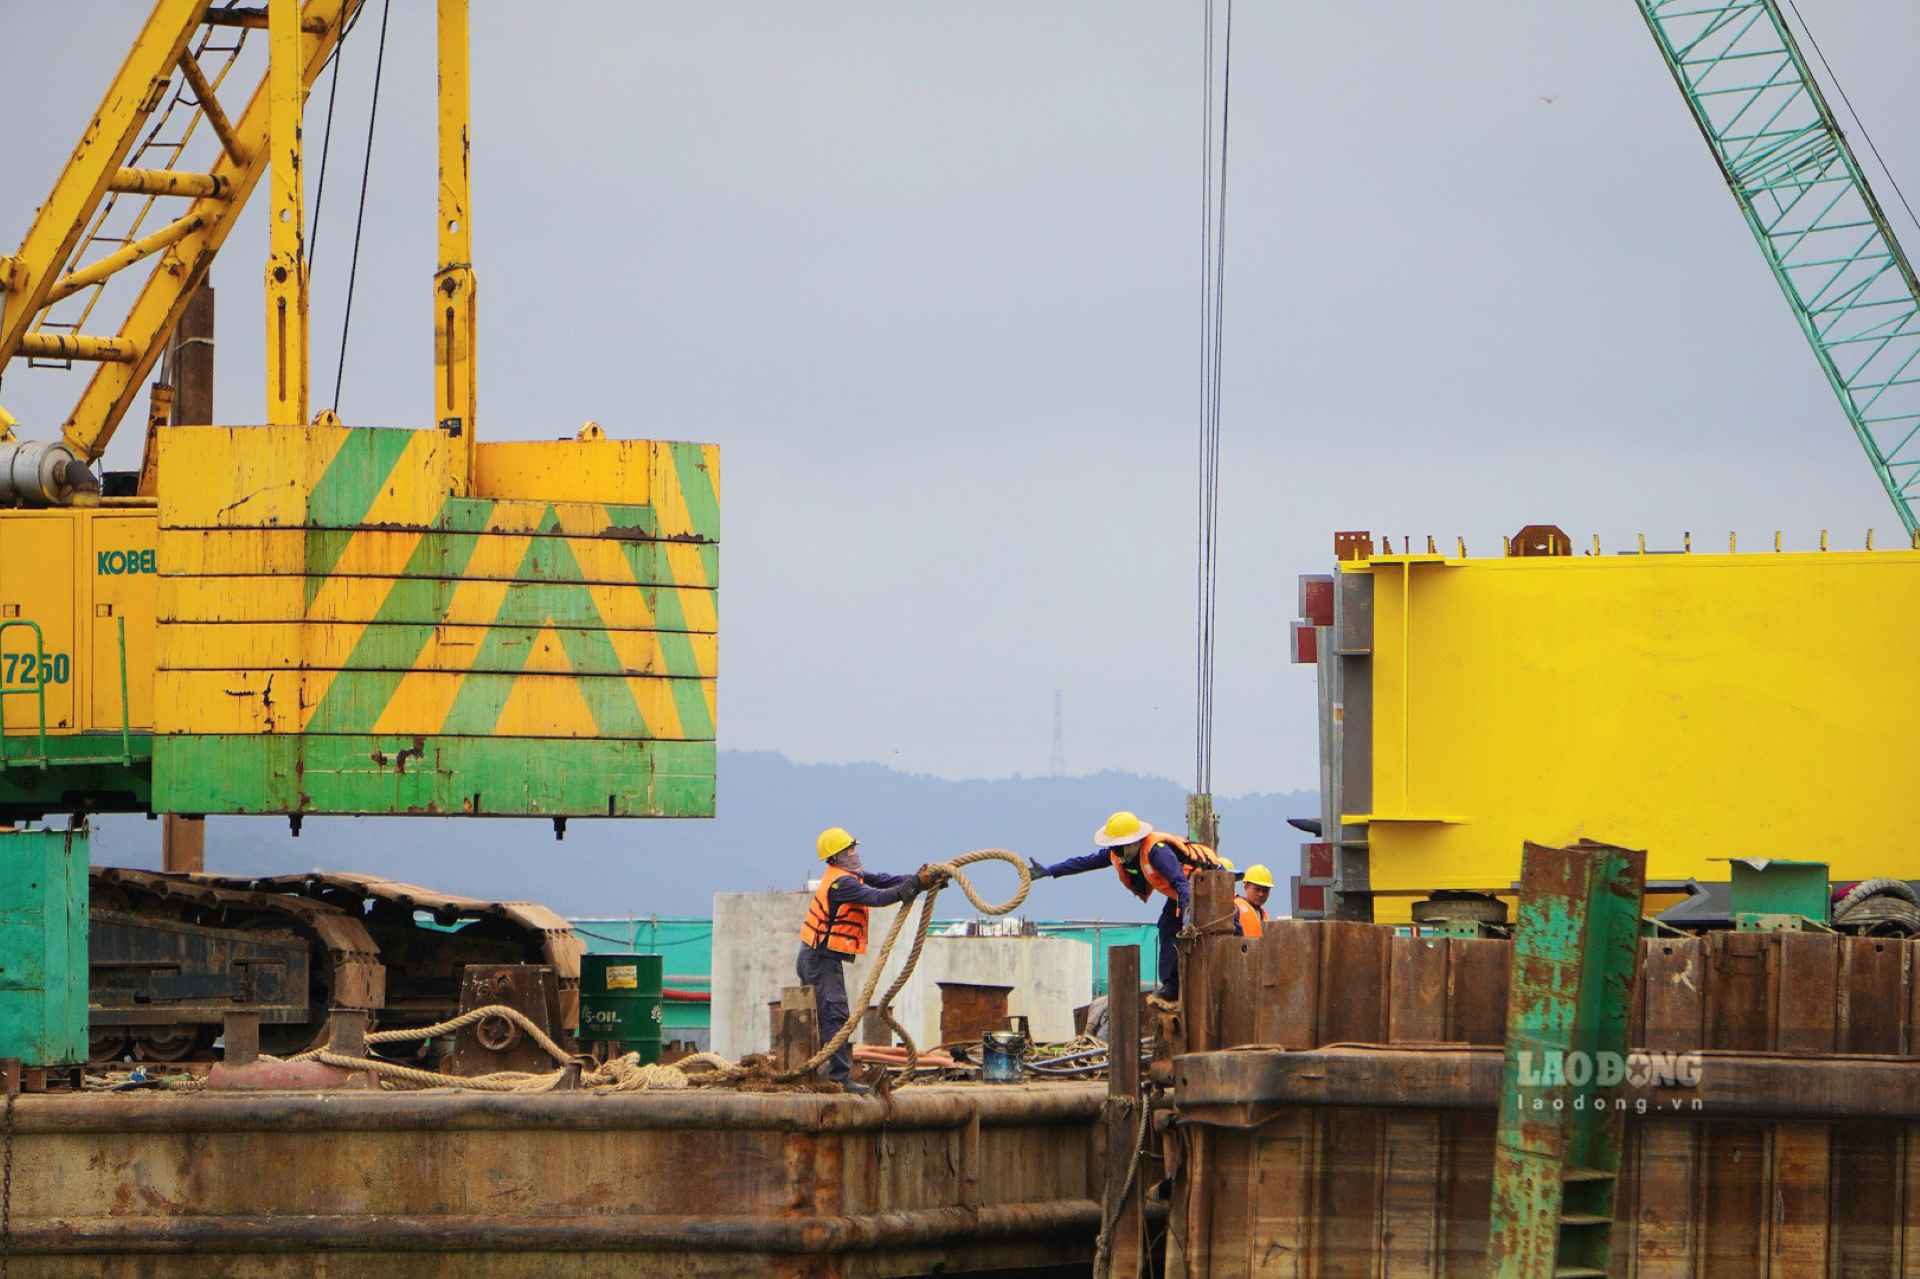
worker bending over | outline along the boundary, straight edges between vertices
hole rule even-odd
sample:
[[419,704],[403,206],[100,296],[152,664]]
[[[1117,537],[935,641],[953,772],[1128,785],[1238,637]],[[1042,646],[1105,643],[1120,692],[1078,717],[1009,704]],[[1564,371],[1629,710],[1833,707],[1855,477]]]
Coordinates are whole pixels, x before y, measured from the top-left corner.
[[1175,941],[1192,913],[1188,869],[1230,869],[1229,865],[1206,845],[1193,843],[1154,829],[1131,812],[1115,812],[1094,834],[1096,851],[1047,866],[1030,859],[1029,868],[1035,878],[1065,877],[1112,866],[1127,890],[1146,903],[1156,890],[1166,898],[1158,922],[1158,997],[1169,1002],[1179,998],[1178,956]]
[[[823,1045],[845,1025],[850,1013],[845,980],[846,965],[867,950],[870,909],[908,902],[925,889],[946,881],[948,872],[924,865],[910,877],[863,871],[856,841],[845,829],[834,827],[820,833],[815,848],[825,866],[800,931],[801,946],[795,971],[801,984],[813,988],[817,1022]],[[868,1092],[868,1087],[851,1081],[851,1044],[843,1044],[826,1065],[827,1078],[849,1092]]]
[[1242,877],[1242,884],[1235,901],[1240,934],[1252,940],[1262,937],[1265,916],[1264,907],[1274,886],[1270,870],[1264,864],[1256,864],[1249,867]]

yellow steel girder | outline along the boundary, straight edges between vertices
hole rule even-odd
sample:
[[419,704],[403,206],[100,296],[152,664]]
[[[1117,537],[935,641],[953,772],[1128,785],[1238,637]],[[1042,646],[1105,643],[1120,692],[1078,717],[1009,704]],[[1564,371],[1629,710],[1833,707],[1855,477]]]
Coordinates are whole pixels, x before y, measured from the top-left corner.
[[307,269],[304,248],[304,208],[301,145],[301,125],[307,82],[298,62],[303,43],[299,0],[269,0],[269,69],[267,81],[271,188],[269,215],[270,250],[266,270],[266,370],[267,418],[271,425],[298,426],[307,422],[309,365]]
[[476,332],[476,283],[473,269],[470,213],[469,0],[438,0],[439,71],[438,258],[434,284],[436,424],[454,443],[451,493],[466,496],[473,476],[472,450],[477,400],[474,360]]

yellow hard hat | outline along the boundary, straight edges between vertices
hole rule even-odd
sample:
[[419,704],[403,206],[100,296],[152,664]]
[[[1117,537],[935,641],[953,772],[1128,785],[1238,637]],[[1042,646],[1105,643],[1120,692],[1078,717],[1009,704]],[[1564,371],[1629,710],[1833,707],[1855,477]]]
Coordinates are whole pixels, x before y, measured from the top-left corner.
[[1271,889],[1275,886],[1271,871],[1263,864],[1255,864],[1248,867],[1243,877],[1245,883]]
[[1231,859],[1221,856],[1220,859],[1225,869],[1232,871],[1236,871],[1237,867]]
[[822,830],[817,840],[817,848],[819,859],[825,861],[853,846],[857,842],[847,830],[837,827]]
[[1096,832],[1094,839],[1094,847],[1104,849],[1132,844],[1152,833],[1152,827],[1129,811],[1114,812]]

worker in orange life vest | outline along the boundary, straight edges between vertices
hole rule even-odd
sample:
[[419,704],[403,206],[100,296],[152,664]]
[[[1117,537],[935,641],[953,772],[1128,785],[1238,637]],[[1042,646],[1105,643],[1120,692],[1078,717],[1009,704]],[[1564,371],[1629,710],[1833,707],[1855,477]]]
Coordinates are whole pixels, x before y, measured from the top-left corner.
[[[801,944],[796,969],[800,984],[813,987],[818,1028],[824,1044],[840,1031],[850,1015],[845,982],[845,967],[867,949],[870,909],[906,902],[947,878],[946,872],[924,865],[911,877],[863,870],[856,840],[844,829],[836,827],[822,831],[815,846],[824,868],[800,931]],[[827,1078],[850,1092],[868,1092],[868,1087],[850,1081],[851,1045],[843,1045],[826,1064]]]
[[1271,873],[1264,864],[1256,864],[1248,867],[1242,878],[1241,890],[1235,899],[1240,934],[1252,940],[1262,937],[1265,917],[1264,907],[1274,885]]
[[1031,859],[1028,866],[1034,879],[1071,876],[1112,866],[1126,888],[1145,903],[1157,891],[1166,898],[1158,922],[1158,996],[1167,1001],[1178,999],[1179,981],[1176,941],[1191,914],[1191,892],[1187,868],[1232,869],[1211,848],[1158,831],[1131,812],[1115,812],[1094,834],[1095,851],[1048,866]]

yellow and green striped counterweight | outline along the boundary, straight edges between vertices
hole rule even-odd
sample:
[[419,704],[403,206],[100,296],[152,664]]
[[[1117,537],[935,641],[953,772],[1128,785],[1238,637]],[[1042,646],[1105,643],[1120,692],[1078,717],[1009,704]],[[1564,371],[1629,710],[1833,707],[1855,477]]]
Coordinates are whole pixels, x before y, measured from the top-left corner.
[[305,427],[179,427],[161,433],[153,808],[178,813],[353,814],[447,813],[560,816],[708,816],[714,812],[719,454],[714,445],[594,439],[473,444],[469,494],[456,497],[460,442],[438,431]]

